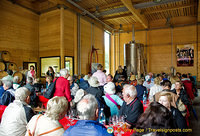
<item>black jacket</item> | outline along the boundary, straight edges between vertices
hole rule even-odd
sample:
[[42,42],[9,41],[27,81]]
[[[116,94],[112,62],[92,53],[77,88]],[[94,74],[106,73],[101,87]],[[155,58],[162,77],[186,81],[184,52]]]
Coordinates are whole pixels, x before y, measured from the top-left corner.
[[132,102],[127,105],[125,101],[120,109],[119,114],[120,115],[124,115],[125,117],[125,121],[129,124],[131,124],[131,128],[135,127],[137,121],[140,116],[143,112],[143,106],[139,99],[136,97]]
[[[185,105],[190,106],[190,101],[186,92],[184,89],[181,89],[179,96],[181,100]],[[177,94],[176,91],[176,89],[174,89],[172,90],[170,91],[174,93]]]
[[[98,104],[98,107],[99,111],[102,109],[100,108],[104,108],[104,112],[107,119],[111,116],[110,109],[106,104],[102,96],[104,95],[103,91],[98,87],[90,87],[85,91],[88,93],[94,95],[97,100]],[[98,113],[100,114],[100,112]]]
[[37,98],[35,90],[35,87],[34,86],[30,84],[27,84],[23,87],[25,87],[31,92],[30,97],[31,98],[30,105],[36,107],[37,107]]

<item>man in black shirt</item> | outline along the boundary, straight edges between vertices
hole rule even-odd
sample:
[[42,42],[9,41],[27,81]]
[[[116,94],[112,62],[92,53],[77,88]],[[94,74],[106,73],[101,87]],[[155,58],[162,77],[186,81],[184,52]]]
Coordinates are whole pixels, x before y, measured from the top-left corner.
[[139,99],[137,97],[137,91],[135,87],[131,85],[125,85],[122,91],[123,91],[123,97],[124,101],[125,101],[120,109],[119,114],[119,115],[123,115],[125,118],[126,123],[128,127],[128,128],[132,128],[134,127],[136,122],[139,117],[143,112],[143,106]]

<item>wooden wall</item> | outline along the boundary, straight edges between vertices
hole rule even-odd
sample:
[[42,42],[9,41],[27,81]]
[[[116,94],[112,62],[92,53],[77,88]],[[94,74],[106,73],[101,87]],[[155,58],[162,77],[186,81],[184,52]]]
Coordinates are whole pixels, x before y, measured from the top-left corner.
[[0,3],[0,32],[1,30],[0,37],[0,51],[5,50],[9,51],[11,55],[11,60],[9,61],[16,63],[19,70],[23,68],[23,62],[38,62],[39,39],[39,35],[38,31],[39,27],[39,16],[34,13],[9,2],[5,0],[1,0]]
[[81,38],[80,37],[81,45],[81,58],[81,73],[83,74],[87,74],[89,72],[90,68],[89,69],[90,63],[90,57],[92,49],[92,45],[94,45],[94,48],[99,49],[97,52],[98,52],[98,63],[102,63],[100,64],[104,65],[104,32],[103,28],[99,28],[98,26],[94,25],[90,22],[84,18],[82,16],[80,20]]
[[39,57],[57,56],[60,56],[60,10],[53,10],[55,11],[48,12],[40,15],[39,20]]
[[[80,21],[80,25],[81,29],[80,30],[81,36],[80,40],[81,46],[81,53],[77,54],[77,21],[77,14],[69,10],[64,10],[64,43],[64,56],[70,56],[74,57],[74,73],[77,74],[78,72],[78,65],[77,56],[81,54],[81,73],[85,74],[90,71],[89,70],[89,64],[90,60],[89,60],[91,49],[91,43],[92,45],[91,36],[91,24],[88,20],[83,17],[81,17]],[[61,13],[60,9],[56,9],[58,10],[51,11],[40,15],[39,37],[40,45],[39,51],[40,57],[56,56],[60,56],[61,46],[60,47],[61,41]],[[103,28],[98,27],[94,24],[94,46],[99,49],[101,50],[98,50],[99,59],[99,63],[105,64],[104,63],[104,33]]]
[[[198,76],[198,80],[200,80],[200,76],[198,73],[200,72],[199,68],[200,64],[200,51],[199,46],[197,49],[197,25],[189,25],[191,26],[186,26],[170,28],[156,29],[140,31],[136,31],[135,34],[135,38],[136,42],[141,43],[142,43],[146,46],[145,49],[145,53],[147,57],[147,71],[150,72],[157,73],[164,72],[168,73],[170,72],[170,68],[171,66],[175,67],[176,71],[183,73],[192,73],[192,75]],[[177,67],[176,60],[176,45],[180,45],[181,44],[193,44],[194,46],[194,66],[190,67]],[[124,66],[123,54],[124,56],[124,44],[130,42],[132,39],[132,34],[131,32],[129,33],[120,33],[119,38],[120,44],[120,50],[117,49],[115,52],[116,55],[120,54],[120,61],[120,65]],[[113,43],[114,37],[113,35],[112,38],[112,43],[111,47],[113,47],[114,45],[114,41]],[[115,63],[115,71],[117,68],[119,63]],[[115,73],[112,65],[111,71],[112,70],[111,74]],[[115,42],[115,48],[119,45]],[[119,57],[116,57],[116,59],[119,59]],[[200,36],[200,34],[199,30],[198,32]],[[116,60],[116,62],[119,61],[119,60]],[[114,39],[118,38],[118,35],[116,38]],[[110,57],[113,57],[113,53],[112,56]]]

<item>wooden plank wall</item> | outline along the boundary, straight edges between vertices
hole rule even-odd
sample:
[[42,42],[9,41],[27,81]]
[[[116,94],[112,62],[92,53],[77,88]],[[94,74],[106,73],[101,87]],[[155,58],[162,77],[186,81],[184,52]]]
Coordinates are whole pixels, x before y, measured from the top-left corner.
[[0,51],[2,50],[6,50],[10,52],[11,56],[11,60],[9,61],[16,63],[19,70],[23,68],[23,62],[37,62],[39,61],[38,57],[39,43],[39,35],[38,31],[39,27],[39,16],[32,12],[18,6],[10,2],[5,0],[1,0],[0,3],[0,32],[1,30],[0,37]]
[[[56,56],[60,56],[60,49],[61,51],[60,44],[60,38],[61,34],[60,27],[60,9],[59,9],[45,13],[40,16],[40,24],[39,28],[40,38],[40,47],[39,51],[40,57]],[[70,56],[74,57],[74,73],[77,74],[78,72],[77,65],[78,67],[77,60],[77,48],[77,14],[69,10],[64,10],[64,55],[66,56]],[[81,73],[85,74],[90,71],[89,70],[89,64],[90,60],[89,60],[91,49],[91,24],[88,20],[83,17],[82,16],[80,20],[81,32],[81,58]],[[94,42],[95,48],[98,48],[99,61],[99,63],[105,64],[104,63],[104,30],[98,26],[94,25]]]
[[[197,76],[197,72],[200,73],[199,66],[200,68],[200,51],[199,46],[197,49],[197,25],[189,25],[191,26],[186,26],[171,28],[156,29],[152,30],[136,31],[135,34],[135,38],[136,42],[142,43],[145,44],[145,53],[147,57],[147,71],[150,72],[157,73],[164,72],[168,73],[170,72],[170,68],[171,66],[175,67],[176,71],[183,73],[193,73],[191,74]],[[176,60],[176,45],[183,44],[190,44],[190,43],[194,45],[194,56],[195,54],[194,66],[190,67],[177,67]],[[132,39],[132,33],[130,32],[128,33],[120,33],[120,65],[122,65],[123,67],[124,62],[123,58],[124,52],[124,44],[130,42]],[[113,64],[111,68],[111,73],[114,74],[114,71],[117,69],[118,65],[117,63],[115,66],[115,70],[113,68]],[[112,48],[114,45],[113,39],[112,41],[111,46]],[[200,81],[200,76],[198,73],[198,81]],[[200,34],[200,28],[198,32],[198,38]],[[115,51],[116,55],[119,50]],[[115,47],[118,46],[115,42]],[[113,57],[113,53],[112,52],[111,57]],[[111,38],[114,39],[114,36]]]
[[51,11],[40,15],[39,26],[39,56],[41,57],[56,56],[60,56],[60,11],[58,8],[57,10]]
[[[89,72],[90,68],[89,69],[90,63],[90,57],[92,49],[92,44],[94,44],[94,48],[99,49],[97,50],[98,54],[98,63],[102,63],[100,64],[104,65],[104,32],[103,28],[98,27],[100,26],[92,25],[89,21],[82,17],[81,16],[80,22],[81,40],[80,38],[81,44],[81,73],[83,74],[87,74]],[[91,36],[93,35],[94,37]]]

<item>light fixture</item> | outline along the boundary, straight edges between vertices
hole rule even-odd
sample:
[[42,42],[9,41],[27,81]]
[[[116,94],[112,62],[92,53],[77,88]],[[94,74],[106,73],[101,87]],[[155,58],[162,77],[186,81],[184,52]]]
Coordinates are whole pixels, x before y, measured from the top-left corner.
[[153,2],[158,3],[162,2],[164,0],[153,0]]

